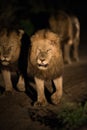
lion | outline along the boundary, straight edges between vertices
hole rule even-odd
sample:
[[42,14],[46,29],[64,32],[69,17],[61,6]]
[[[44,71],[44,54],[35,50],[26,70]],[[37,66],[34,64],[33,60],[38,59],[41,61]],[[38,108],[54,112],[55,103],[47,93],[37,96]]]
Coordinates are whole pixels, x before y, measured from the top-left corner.
[[77,17],[73,15],[70,15],[63,11],[59,11],[55,14],[51,15],[51,17],[49,19],[49,25],[51,30],[56,33],[61,37],[61,45],[63,52],[64,62],[70,64],[72,63],[71,56],[71,49],[73,46],[73,53],[72,51],[73,58],[75,61],[79,61],[78,48],[80,40],[80,23]]
[[36,84],[37,96],[37,101],[33,104],[36,106],[45,106],[47,104],[47,100],[45,96],[44,87],[44,82],[48,80],[53,81],[56,89],[56,91],[52,94],[51,99],[52,103],[56,105],[57,104],[58,104],[62,96],[62,89],[63,79],[62,75],[63,71],[63,60],[62,51],[60,45],[60,39],[57,34],[54,33],[47,29],[42,29],[38,31],[33,35],[32,34],[31,41],[31,47],[29,52],[28,61],[28,66],[27,70],[28,76],[33,76]]
[[[11,72],[14,71],[18,73],[19,73],[18,66],[18,60],[20,55],[21,49],[21,40],[22,36],[24,33],[24,31],[22,30],[13,30],[9,31],[9,30],[5,28],[6,29],[2,29],[2,31],[0,33],[0,65],[1,73],[2,73],[5,85],[5,90],[6,94],[8,94],[12,93],[13,86],[12,83],[11,76]],[[20,91],[25,91],[24,88],[24,79],[22,75],[20,74],[19,80],[17,86]]]

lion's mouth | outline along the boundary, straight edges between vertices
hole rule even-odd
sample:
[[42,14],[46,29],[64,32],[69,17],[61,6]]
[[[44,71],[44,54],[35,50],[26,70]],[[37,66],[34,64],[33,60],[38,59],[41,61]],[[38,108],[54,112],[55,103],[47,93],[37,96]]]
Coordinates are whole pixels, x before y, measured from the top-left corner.
[[48,65],[49,64],[38,64],[38,68],[43,70],[46,69],[47,69]]
[[3,60],[2,59],[1,64],[6,66],[10,64],[9,61]]

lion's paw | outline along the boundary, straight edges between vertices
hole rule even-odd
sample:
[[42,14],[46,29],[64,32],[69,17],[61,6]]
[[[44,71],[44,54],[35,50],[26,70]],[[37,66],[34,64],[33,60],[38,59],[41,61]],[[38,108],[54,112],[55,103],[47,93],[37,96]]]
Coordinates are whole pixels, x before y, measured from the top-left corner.
[[51,99],[52,103],[56,105],[60,103],[61,96],[58,95],[58,92],[54,92],[56,93],[52,94]]
[[77,62],[79,62],[79,58],[78,57],[74,57],[74,60]]
[[34,104],[34,106],[46,106],[47,105],[47,101],[45,100],[43,101],[36,101]]
[[72,64],[72,61],[69,59],[64,59],[64,63],[67,64]]
[[7,92],[6,90],[4,94],[7,96],[9,96],[13,95],[13,91],[7,90]]
[[26,88],[25,90],[25,85],[21,83],[18,83],[17,85],[17,89],[22,92],[25,92]]

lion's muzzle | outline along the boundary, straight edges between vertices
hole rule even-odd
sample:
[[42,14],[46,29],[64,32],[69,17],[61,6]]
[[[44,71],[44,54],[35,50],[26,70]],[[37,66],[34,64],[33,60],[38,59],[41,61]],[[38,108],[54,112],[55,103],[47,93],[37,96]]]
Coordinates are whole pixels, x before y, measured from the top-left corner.
[[48,62],[44,59],[39,59],[38,58],[37,63],[38,68],[44,70],[48,68]]
[[10,64],[10,58],[2,56],[1,57],[0,61],[2,65],[6,65],[5,66]]

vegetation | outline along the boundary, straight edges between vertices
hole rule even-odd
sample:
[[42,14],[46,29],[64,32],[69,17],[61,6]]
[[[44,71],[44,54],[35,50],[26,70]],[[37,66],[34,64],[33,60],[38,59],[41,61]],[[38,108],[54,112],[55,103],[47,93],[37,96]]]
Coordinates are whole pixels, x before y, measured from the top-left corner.
[[67,103],[63,104],[60,110],[54,112],[54,110],[50,109],[48,111],[48,107],[46,110],[46,108],[40,109],[39,110],[34,108],[33,109],[29,109],[29,114],[30,118],[34,121],[38,121],[42,124],[44,124],[54,130],[76,130],[80,128],[82,126],[86,125],[87,121],[87,101],[83,107],[81,104],[71,103]]
[[71,130],[72,130],[81,126],[82,125],[86,124],[87,120],[87,101],[83,107],[80,103],[77,107],[68,106],[70,105],[64,107],[58,114],[57,116],[58,120],[60,123],[62,127],[62,130],[68,130],[66,129]]

